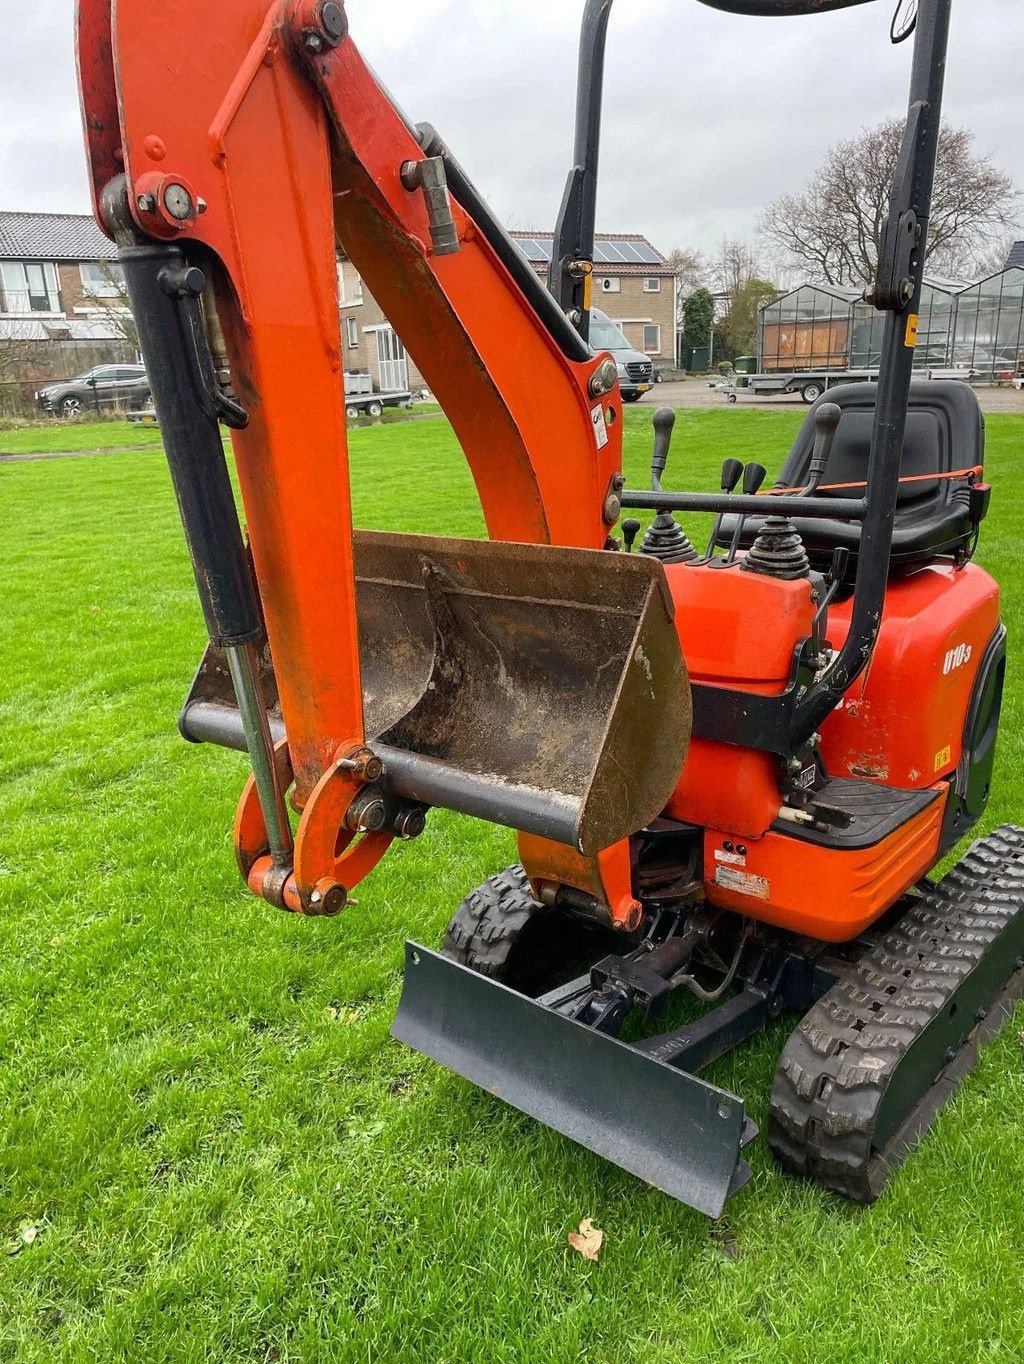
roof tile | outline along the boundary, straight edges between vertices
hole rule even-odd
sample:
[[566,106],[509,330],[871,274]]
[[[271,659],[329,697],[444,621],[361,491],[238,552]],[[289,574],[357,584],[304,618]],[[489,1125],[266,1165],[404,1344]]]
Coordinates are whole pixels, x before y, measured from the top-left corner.
[[0,258],[60,262],[72,262],[109,259],[115,255],[115,246],[101,231],[92,215],[36,213],[0,211]]

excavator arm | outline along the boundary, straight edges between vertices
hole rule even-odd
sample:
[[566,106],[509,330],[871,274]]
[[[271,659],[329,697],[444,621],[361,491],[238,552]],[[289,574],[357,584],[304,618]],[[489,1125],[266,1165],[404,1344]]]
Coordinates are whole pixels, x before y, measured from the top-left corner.
[[[614,362],[590,351],[501,229],[432,128],[411,128],[363,61],[334,0],[236,0],[212,13],[203,0],[79,0],[77,53],[96,216],[119,247],[212,644],[181,722],[187,736],[247,747],[254,767],[236,822],[236,851],[249,886],[275,904],[305,913],[335,912],[396,837],[418,832],[430,804],[482,815],[593,860],[658,814],[676,782],[690,733],[689,691],[660,564],[607,551],[621,504],[621,414]],[[337,286],[339,241],[398,332],[451,421],[474,477],[491,544],[359,534],[352,524]],[[242,541],[218,422],[228,424],[248,538]]]

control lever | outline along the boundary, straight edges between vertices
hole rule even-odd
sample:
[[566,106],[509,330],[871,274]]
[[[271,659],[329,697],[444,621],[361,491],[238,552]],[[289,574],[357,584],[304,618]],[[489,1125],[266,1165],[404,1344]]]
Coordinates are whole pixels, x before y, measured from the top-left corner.
[[[721,482],[720,486],[723,494],[730,495],[734,492],[743,475],[743,466],[741,462],[733,457],[725,460],[722,467]],[[709,562],[714,556],[716,544],[724,520],[725,512],[720,512],[716,518],[703,562]]]
[[812,629],[812,634],[817,646],[817,652],[820,654],[823,641],[821,637],[824,623],[830,606],[845,579],[850,559],[850,549],[845,546],[840,546],[835,549],[827,580],[829,586],[814,618]]
[[[767,477],[767,471],[764,466],[756,463],[750,463],[743,469],[742,484],[743,496],[754,496],[759,492]],[[738,517],[728,556],[722,563],[723,567],[732,566],[736,561],[743,532],[748,518],[745,514]]]
[[831,454],[838,427],[842,417],[842,410],[836,403],[824,403],[815,410],[815,430],[814,447],[809,470],[809,479],[803,495],[812,495],[822,482]]
[[640,521],[636,519],[630,518],[622,522],[622,530],[626,553],[632,553],[635,541],[642,527]]
[[653,422],[655,435],[651,469],[651,479],[652,491],[662,492],[661,477],[666,469],[676,417],[674,410],[663,406],[654,413]]
[[[671,512],[661,511],[649,528],[641,547],[641,552],[656,558],[666,564],[692,564],[698,560],[698,554],[684,531]],[[663,492],[661,480],[666,468],[676,416],[671,408],[664,407],[657,410],[653,418],[655,435],[651,469],[651,485],[654,492]]]

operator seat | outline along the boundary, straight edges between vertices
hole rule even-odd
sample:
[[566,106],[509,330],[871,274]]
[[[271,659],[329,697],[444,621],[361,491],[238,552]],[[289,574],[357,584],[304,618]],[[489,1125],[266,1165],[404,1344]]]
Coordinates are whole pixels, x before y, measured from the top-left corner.
[[[984,465],[985,425],[977,395],[965,381],[917,381],[912,384],[903,453],[902,478],[966,469]],[[908,568],[967,549],[975,533],[964,479],[927,479],[900,485],[890,569]],[[843,410],[822,485],[861,483],[866,479],[877,391],[875,383],[855,383],[833,388],[812,406],[780,474],[776,487],[801,487],[807,485],[815,435],[815,412],[823,402],[835,403]],[[830,566],[834,550],[842,545],[850,550],[849,577],[854,574],[861,533],[861,524],[828,519],[799,520],[797,524],[813,568],[824,571]],[[863,487],[833,492],[821,491],[816,496],[860,499],[866,494]],[[730,544],[737,518],[726,517],[718,539],[720,544]],[[748,549],[762,522],[752,519],[747,522],[741,542]]]

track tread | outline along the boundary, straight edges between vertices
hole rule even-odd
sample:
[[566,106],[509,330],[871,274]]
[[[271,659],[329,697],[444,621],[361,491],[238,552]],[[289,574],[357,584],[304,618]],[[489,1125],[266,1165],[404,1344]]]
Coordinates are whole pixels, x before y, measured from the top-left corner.
[[524,869],[518,863],[492,876],[463,900],[448,926],[442,949],[446,956],[491,979],[502,981],[508,967],[510,956],[520,934],[532,918],[547,911],[534,898]]
[[[908,909],[905,915],[805,1016],[784,1049],[773,1084],[768,1129],[769,1144],[781,1165],[857,1202],[870,1203],[877,1198],[920,1131],[908,1137],[898,1127],[887,1146],[877,1150],[874,1138],[882,1103],[909,1049],[954,1001],[954,996],[1007,928],[1024,913],[1024,829],[1007,825],[973,844],[957,867]],[[955,1080],[948,1057],[925,1096],[911,1107],[908,1117],[929,1098],[947,1099],[956,1083],[939,1087],[948,1069]],[[985,1013],[966,1021],[974,1025],[962,1038],[957,1056],[981,1038]],[[1010,961],[1006,977],[1024,988],[1024,973]]]

